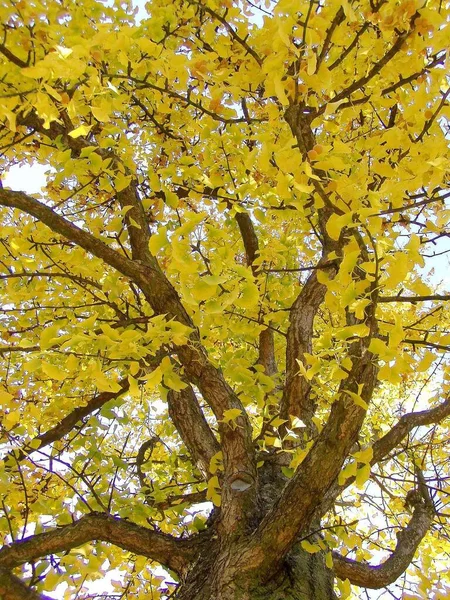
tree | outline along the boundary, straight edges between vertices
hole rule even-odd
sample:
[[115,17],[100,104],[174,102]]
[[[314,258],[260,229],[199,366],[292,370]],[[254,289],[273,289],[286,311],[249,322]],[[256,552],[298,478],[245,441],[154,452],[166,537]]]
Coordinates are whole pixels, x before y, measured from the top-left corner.
[[[448,598],[449,508],[449,373],[444,362],[450,341],[448,295],[440,282],[448,211],[448,4],[434,0],[265,1],[150,0],[140,18],[126,2],[9,0],[1,3],[1,162],[5,172],[13,165],[49,165],[47,184],[41,195],[0,188],[2,309],[0,314],[2,430],[2,533],[6,543],[0,551],[0,596],[6,600],[43,597],[64,581],[68,598],[92,598],[87,583],[119,568],[116,597],[193,600],[368,598],[363,590],[390,587],[393,598]],[[162,565],[174,578],[163,583],[155,565]]]

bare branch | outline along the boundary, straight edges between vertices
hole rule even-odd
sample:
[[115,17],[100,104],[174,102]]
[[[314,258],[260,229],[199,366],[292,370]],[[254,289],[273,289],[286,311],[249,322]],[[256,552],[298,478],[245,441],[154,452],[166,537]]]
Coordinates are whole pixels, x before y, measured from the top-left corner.
[[373,444],[373,457],[371,463],[373,465],[379,462],[398,446],[403,439],[416,427],[439,423],[450,415],[450,395],[446,400],[436,407],[426,410],[418,412],[414,412],[403,415],[395,425],[382,437]]
[[23,564],[51,554],[65,552],[94,540],[99,540],[107,542],[133,553],[144,556],[156,561],[179,574],[185,573],[191,561],[195,560],[201,541],[200,537],[180,539],[135,524],[127,520],[101,513],[94,512],[81,518],[72,524],[62,526],[43,533],[31,536],[3,547],[0,551],[0,567],[12,569]]
[[177,392],[171,389],[168,393],[168,401],[169,415],[178,431],[193,460],[205,478],[208,477],[211,458],[220,451],[220,447],[210,428],[198,403],[195,393],[191,386]]
[[315,270],[313,271],[307,280],[292,306],[290,313],[290,323],[287,334],[286,359],[286,381],[282,397],[280,413],[281,418],[286,419],[291,415],[301,418],[310,427],[315,410],[315,406],[310,397],[311,383],[299,373],[298,361],[305,363],[304,355],[311,352],[314,320],[318,310],[324,299],[327,290],[326,286],[318,282]]
[[381,303],[396,302],[406,302],[414,304],[418,302],[433,301],[443,301],[450,300],[450,295],[443,295],[435,294],[437,295],[419,296],[379,296],[377,301]]
[[358,562],[333,552],[333,562],[336,574],[340,579],[349,579],[350,583],[359,586],[372,589],[378,589],[393,583],[409,566],[420,543],[431,526],[433,519],[433,509],[423,500],[416,505],[413,515],[407,527],[397,534],[398,541],[394,550],[388,559],[380,565],[374,566]]

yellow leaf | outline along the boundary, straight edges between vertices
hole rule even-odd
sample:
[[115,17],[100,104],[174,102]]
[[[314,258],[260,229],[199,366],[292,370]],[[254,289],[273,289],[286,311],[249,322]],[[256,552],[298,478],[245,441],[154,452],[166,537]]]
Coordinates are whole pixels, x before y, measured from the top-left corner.
[[340,592],[340,600],[344,600],[350,596],[351,592],[351,586],[350,582],[347,578],[343,581],[339,579],[337,579],[337,585]]
[[357,488],[362,488],[365,483],[366,483],[370,476],[371,469],[370,464],[365,464],[357,471],[355,480]]
[[389,266],[387,269],[388,277],[385,282],[386,287],[394,288],[405,281],[410,270],[409,267],[409,262],[407,254],[403,252],[398,252],[391,258]]
[[132,375],[128,375],[129,387],[129,393],[134,397],[140,397],[141,393],[141,391],[139,387],[138,382]]
[[335,212],[331,215],[326,224],[326,228],[329,235],[333,240],[338,240],[340,236],[342,229],[347,226],[352,222],[353,218],[353,212],[350,212],[343,215],[337,215]]
[[373,338],[370,343],[368,349],[371,353],[376,354],[377,354],[382,358],[387,355],[389,354],[389,350],[386,344],[381,340],[377,338]]
[[60,381],[64,380],[67,376],[67,373],[56,366],[46,362],[43,362],[41,366],[43,372],[49,377],[55,380]]
[[317,544],[313,544],[311,543],[307,540],[303,540],[301,543],[302,548],[307,552],[310,554],[313,554],[318,552],[321,551],[321,547]]
[[317,57],[314,51],[312,54],[308,57],[307,62],[307,74],[311,76],[312,74],[313,76],[316,71],[317,61]]
[[165,203],[171,208],[175,209],[178,207],[179,203],[179,198],[175,193],[171,191],[166,189],[165,192]]
[[79,362],[78,358],[74,355],[72,354],[71,353],[66,361],[65,366],[68,371],[71,372],[75,371],[78,367],[79,366]]
[[426,351],[424,356],[422,360],[420,361],[416,367],[416,371],[419,372],[423,372],[427,371],[436,358],[436,357],[432,352],[428,351]]
[[306,424],[299,418],[295,416],[291,415],[290,414],[291,422],[291,428],[294,429],[306,427]]
[[353,9],[350,4],[349,0],[341,0],[342,7],[344,11],[344,13],[349,22],[353,22],[357,21],[357,17]]
[[286,419],[282,419],[278,417],[277,417],[270,421],[270,425],[276,429],[288,421]]
[[343,470],[339,473],[338,480],[339,485],[343,485],[346,481],[348,478],[353,477],[356,475],[357,471],[357,461],[353,461],[348,464],[347,464]]
[[224,411],[222,417],[222,419],[218,421],[223,423],[228,424],[234,429],[237,425],[235,421],[242,414],[242,410],[240,409],[234,408],[236,409],[229,409]]
[[114,185],[116,192],[120,192],[128,187],[131,181],[131,176],[127,176],[122,173],[118,173],[114,181]]
[[130,217],[130,222],[131,226],[132,226],[138,229],[141,229],[141,227],[134,219]]
[[187,387],[187,383],[184,382],[175,371],[172,370],[164,373],[164,384],[169,388],[177,392]]
[[89,332],[89,330],[93,329],[93,328],[98,316],[98,313],[94,313],[92,316],[76,324],[78,328],[82,328],[84,332]]
[[217,476],[215,475],[209,479],[207,486],[207,493],[206,495],[208,500],[212,501],[215,506],[219,507],[221,504],[220,488],[220,484]]
[[96,120],[100,122],[109,122],[110,120],[109,112],[104,108],[102,107],[91,107],[91,111]]
[[293,187],[298,191],[302,193],[311,193],[314,189],[313,185],[308,185],[303,183],[299,183],[295,181],[293,183]]
[[2,420],[3,422],[3,426],[8,430],[12,429],[15,425],[20,422],[21,418],[21,416],[20,411],[12,411],[5,415],[4,415]]
[[368,410],[368,404],[364,401],[360,395],[348,390],[343,390],[345,394],[346,394],[351,398],[353,399],[354,403],[358,406],[362,407],[364,410]]
[[223,455],[222,451],[220,451],[211,457],[209,469],[212,474],[214,474],[218,471],[222,471],[223,469]]
[[192,289],[191,292],[194,298],[199,301],[204,301],[209,299],[215,296],[217,287],[216,285],[211,285],[201,277],[196,283]]
[[241,295],[236,301],[236,305],[242,308],[252,308],[256,307],[259,301],[259,292],[258,288],[254,282],[247,281],[242,289]]
[[160,227],[157,232],[150,237],[149,244],[149,248],[153,256],[156,256],[160,250],[166,247],[169,243],[167,236],[167,232],[166,227]]
[[288,106],[289,104],[289,100],[285,92],[284,84],[278,76],[276,76],[273,81],[274,85],[275,92],[277,96],[278,99],[283,106]]
[[81,125],[75,129],[70,132],[69,131],[69,136],[73,138],[77,138],[88,134],[92,127],[91,125]]
[[365,449],[365,450],[353,453],[352,456],[360,463],[369,464],[373,457],[373,447],[369,447]]
[[59,45],[56,45],[55,48],[59,57],[63,59],[65,59],[72,54],[73,50],[69,48],[64,47]]
[[9,403],[12,398],[13,400],[13,395],[9,393],[4,390],[0,390],[0,404],[4,406],[8,403]]
[[105,374],[100,371],[95,371],[97,372],[92,373],[92,379],[99,391],[115,393],[121,391],[121,386],[115,381],[108,379]]
[[157,368],[153,370],[150,374],[145,375],[143,378],[146,382],[145,384],[145,388],[150,391],[154,389],[155,387],[161,383],[163,375],[161,368],[157,366]]
[[61,326],[59,324],[55,324],[55,325],[48,327],[41,332],[40,339],[40,346],[41,350],[46,350],[50,348],[55,342],[58,338],[58,334]]

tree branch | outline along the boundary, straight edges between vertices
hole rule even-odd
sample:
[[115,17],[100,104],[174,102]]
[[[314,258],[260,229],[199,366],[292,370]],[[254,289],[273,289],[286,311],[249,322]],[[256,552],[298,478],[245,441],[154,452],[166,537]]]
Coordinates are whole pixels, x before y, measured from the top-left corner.
[[94,512],[81,518],[72,524],[62,526],[43,533],[34,535],[13,543],[0,549],[0,567],[11,569],[51,554],[65,552],[94,540],[98,540],[110,543],[128,551],[154,560],[178,574],[184,574],[192,561],[197,557],[198,547],[202,540],[200,537],[181,539],[137,525],[129,521],[101,513]]
[[443,301],[450,300],[450,295],[443,295],[435,294],[437,295],[413,296],[400,296],[402,295],[394,296],[378,296],[378,302],[382,303],[395,302],[406,302],[414,304],[418,302],[433,301]]
[[324,299],[327,288],[317,280],[317,275],[314,270],[310,275],[290,310],[290,323],[287,334],[286,359],[286,381],[281,402],[280,417],[288,420],[290,415],[301,418],[310,428],[315,410],[315,405],[310,397],[311,383],[300,374],[297,361],[304,363],[304,353],[311,353],[314,320],[318,310]]
[[[403,33],[399,34],[395,42],[382,58],[372,65],[372,67],[366,75],[355,81],[352,84],[332,98],[331,102],[335,103],[350,96],[351,94],[365,85],[383,69],[390,61],[402,48],[406,40],[411,34],[414,29],[414,22],[419,17],[419,13],[417,11],[413,16],[410,22],[410,29]],[[317,110],[320,113],[324,111],[324,106]]]
[[[134,281],[140,288],[155,313],[167,315],[167,319],[174,318],[192,329],[190,343],[177,348],[177,353],[185,369],[185,376],[200,390],[205,401],[209,404],[218,420],[224,458],[225,477],[231,477],[241,472],[256,482],[256,467],[250,420],[239,398],[225,380],[221,371],[210,362],[206,351],[200,342],[199,335],[173,286],[164,275],[155,258],[148,254],[146,261],[131,260],[111,248],[101,240],[62,217],[49,207],[23,192],[0,189],[0,205],[20,209],[46,224],[51,230],[64,236]],[[252,485],[243,493],[236,494],[228,485],[224,491],[224,503],[230,501],[234,508],[228,514],[227,527],[234,528],[243,524],[241,503],[256,493],[256,486]],[[225,411],[233,408],[239,410],[240,414],[236,422],[239,427],[233,428],[221,421]]]
[[446,400],[436,407],[426,410],[418,412],[414,412],[403,415],[395,425],[382,437],[373,444],[373,457],[371,463],[373,465],[379,462],[398,446],[403,439],[416,427],[438,423],[450,416],[450,395]]
[[374,566],[358,562],[342,556],[335,552],[332,553],[335,572],[340,579],[349,579],[350,583],[359,586],[372,589],[378,589],[393,583],[409,566],[420,543],[431,526],[434,514],[432,509],[424,500],[415,506],[413,515],[407,527],[397,534],[398,541],[394,550],[389,558],[380,565]]
[[[446,400],[436,407],[427,410],[405,414],[399,420],[387,433],[372,445],[373,455],[370,465],[373,466],[381,461],[404,440],[414,428],[439,423],[450,415],[450,395]],[[321,517],[329,510],[338,496],[355,481],[355,477],[349,477],[343,485],[339,485],[337,482],[330,487],[323,496],[322,501],[317,510],[317,514]]]
[[358,394],[366,404],[370,401],[376,381],[377,369],[372,355],[366,348],[368,337],[352,344],[349,351],[352,356],[353,364],[349,377],[341,384],[337,399],[332,405],[327,423],[292,479],[288,482],[274,506],[265,516],[250,543],[243,559],[244,568],[250,571],[256,569],[270,576],[278,567],[296,540],[301,529],[307,528],[326,491],[338,476],[344,462],[357,438],[365,417],[366,410],[355,403],[345,390]]
[[[91,398],[86,405],[76,408],[52,428],[34,438],[23,448],[19,450],[13,451],[15,460],[21,461],[30,454],[47,446],[54,442],[59,440],[72,431],[76,424],[111,400],[117,398],[128,391],[129,387],[128,377],[120,381],[121,390],[117,392],[103,392]],[[11,452],[4,460],[8,462]]]
[[7,60],[8,60],[20,68],[26,68],[28,65],[28,63],[24,61],[12,53],[4,44],[0,44],[0,53],[4,55]]
[[0,568],[0,598],[3,600],[55,600],[47,595],[39,594],[27,586],[21,580],[6,569]]
[[59,215],[50,207],[23,192],[0,189],[0,205],[21,210],[34,217],[46,225],[53,231],[74,242],[86,251],[99,258],[122,274],[132,279],[139,279],[139,273],[142,278],[142,270],[140,266],[109,246],[103,241]]
[[238,34],[223,16],[220,15],[205,4],[203,4],[200,2],[193,2],[203,10],[208,13],[220,22],[226,29],[230,34],[231,38],[241,45],[248,54],[252,56],[259,66],[263,65],[263,60],[258,55],[248,44],[245,39],[241,38]]
[[191,386],[177,392],[171,389],[168,393],[168,403],[169,415],[180,435],[193,460],[205,478],[209,478],[209,470],[211,458],[220,451],[220,447],[210,428],[198,403],[195,393]]
[[[259,244],[254,225],[249,214],[245,212],[237,212],[235,216],[245,248],[247,265],[251,268],[255,278],[261,271],[260,267],[256,266],[254,262],[258,255],[259,251]],[[260,332],[259,337],[259,348],[258,363],[264,367],[266,374],[270,376],[276,373],[278,369],[275,355],[274,338],[273,330],[269,327]]]

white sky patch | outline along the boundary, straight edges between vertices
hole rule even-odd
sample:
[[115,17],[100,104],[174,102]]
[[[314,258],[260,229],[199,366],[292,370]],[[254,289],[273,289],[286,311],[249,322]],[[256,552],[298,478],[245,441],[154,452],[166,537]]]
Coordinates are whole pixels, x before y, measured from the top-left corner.
[[4,187],[7,187],[15,191],[20,191],[32,194],[39,193],[46,184],[47,179],[46,174],[49,170],[48,166],[37,164],[32,165],[16,165],[11,168],[2,179]]

